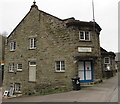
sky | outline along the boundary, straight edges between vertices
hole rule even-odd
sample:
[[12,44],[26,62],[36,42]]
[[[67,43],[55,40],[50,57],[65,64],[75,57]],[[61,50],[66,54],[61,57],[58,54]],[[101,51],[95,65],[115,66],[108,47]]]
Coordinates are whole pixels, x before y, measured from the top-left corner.
[[[94,0],[94,7],[95,21],[99,24],[102,29],[102,30],[100,33],[100,45],[108,51],[118,52],[118,1],[120,0]],[[65,19],[68,18],[73,17],[77,20],[84,21],[88,21],[88,22],[93,20],[92,1],[93,0],[36,0],[36,5],[38,6],[39,10],[41,10],[48,13],[61,19]],[[34,0],[0,0],[0,33],[8,32],[8,36],[18,24],[24,17],[29,11],[31,6],[32,5]]]

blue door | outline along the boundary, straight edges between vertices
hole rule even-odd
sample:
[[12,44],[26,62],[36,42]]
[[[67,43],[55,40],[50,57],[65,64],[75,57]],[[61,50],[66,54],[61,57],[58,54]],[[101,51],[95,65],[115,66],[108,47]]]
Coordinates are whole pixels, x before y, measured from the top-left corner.
[[78,62],[78,77],[80,77],[81,82],[92,82],[93,80],[93,72],[92,65],[92,61],[82,61]]

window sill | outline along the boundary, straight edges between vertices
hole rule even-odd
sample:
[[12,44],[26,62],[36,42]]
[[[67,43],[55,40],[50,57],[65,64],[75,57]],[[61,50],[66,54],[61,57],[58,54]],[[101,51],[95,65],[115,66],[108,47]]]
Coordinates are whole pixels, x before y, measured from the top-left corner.
[[55,73],[65,73],[65,71],[55,71]]
[[79,42],[93,42],[90,40],[79,40]]
[[10,50],[10,52],[15,52],[15,50]]
[[22,70],[17,70],[17,72],[22,72]]
[[36,83],[36,81],[27,81],[30,83]]
[[29,48],[29,50],[35,50],[36,48],[37,47],[33,48]]
[[8,73],[14,73],[14,71],[8,71]]
[[23,92],[19,91],[15,91],[15,94],[21,94]]
[[110,65],[110,63],[103,63],[106,65]]

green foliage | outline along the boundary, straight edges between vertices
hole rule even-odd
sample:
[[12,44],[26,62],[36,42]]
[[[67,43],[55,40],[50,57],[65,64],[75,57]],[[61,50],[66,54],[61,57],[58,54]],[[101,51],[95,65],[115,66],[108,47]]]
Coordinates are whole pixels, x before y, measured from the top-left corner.
[[49,94],[58,93],[70,91],[73,89],[64,88],[60,88],[62,89],[43,89],[39,91],[39,94],[42,95]]
[[31,91],[26,91],[28,92],[24,94],[30,96],[37,95],[44,95],[58,93],[67,92],[73,90],[69,88],[58,88],[56,89],[42,89],[36,92],[34,91],[29,90]]

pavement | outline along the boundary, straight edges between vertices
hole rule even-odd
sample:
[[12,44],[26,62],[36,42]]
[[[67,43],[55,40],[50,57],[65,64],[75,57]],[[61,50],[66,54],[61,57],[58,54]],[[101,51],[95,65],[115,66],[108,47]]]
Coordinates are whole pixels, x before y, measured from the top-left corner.
[[103,81],[103,83],[97,84],[91,87],[83,88],[81,90],[77,91],[73,91],[62,93],[52,94],[48,95],[32,96],[28,97],[24,97],[8,99],[3,99],[3,102],[22,102],[20,101],[25,102],[118,102],[118,74],[115,74],[117,75],[109,79]]
[[0,87],[0,104],[2,103],[2,87]]

